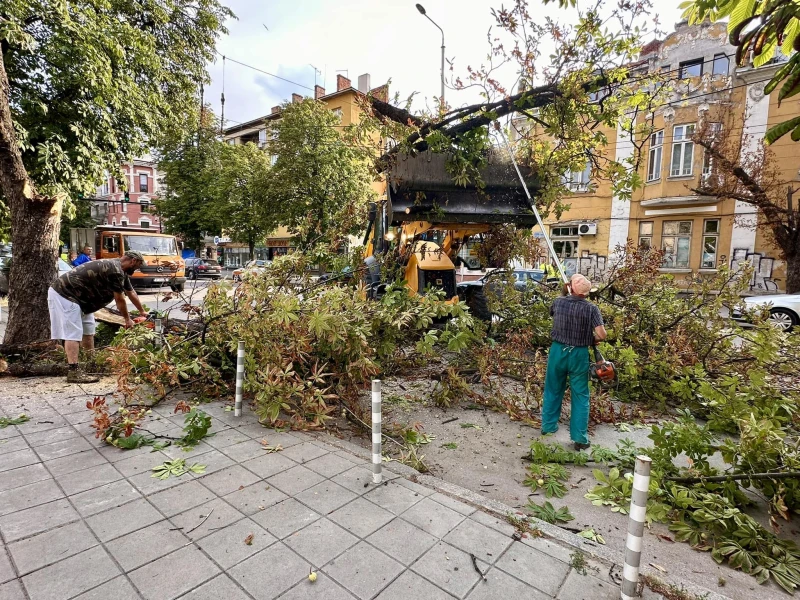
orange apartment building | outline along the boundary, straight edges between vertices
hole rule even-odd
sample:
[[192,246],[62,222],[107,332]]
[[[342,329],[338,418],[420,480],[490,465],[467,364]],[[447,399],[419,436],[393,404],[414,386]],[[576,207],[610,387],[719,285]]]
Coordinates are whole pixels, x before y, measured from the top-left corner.
[[[557,221],[546,221],[557,254],[569,272],[579,271],[593,278],[602,278],[617,247],[630,240],[665,250],[662,272],[674,274],[677,280],[693,274],[712,274],[724,263],[735,269],[744,260],[756,267],[750,285],[752,292],[785,290],[785,267],[765,233],[755,226],[758,217],[753,208],[740,202],[701,196],[692,191],[711,170],[703,149],[692,142],[691,137],[706,119],[710,124],[723,113],[727,123],[733,123],[731,134],[742,135],[742,152],[758,152],[767,128],[800,113],[800,103],[795,99],[777,106],[778,89],[766,96],[763,88],[783,62],[779,61],[757,68],[737,68],[732,58],[736,49],[728,43],[726,24],[688,25],[681,21],[671,35],[643,47],[641,68],[672,73],[673,98],[654,109],[652,133],[641,147],[640,173],[644,185],[635,191],[631,200],[614,197],[609,181],[593,180],[589,169],[567,175],[570,209]],[[800,180],[800,146],[786,136],[771,146],[786,181]],[[619,129],[608,131],[608,151],[617,161],[633,155],[635,145]]]

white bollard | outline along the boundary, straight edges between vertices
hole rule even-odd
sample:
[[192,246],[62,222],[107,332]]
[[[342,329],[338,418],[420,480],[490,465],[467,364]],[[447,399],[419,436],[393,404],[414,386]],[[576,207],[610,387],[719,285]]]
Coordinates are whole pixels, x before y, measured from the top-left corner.
[[163,330],[162,319],[156,318],[154,321],[154,330],[157,336],[156,339],[156,346],[161,348],[162,344],[162,338]]
[[238,344],[237,357],[236,380],[235,403],[235,417],[240,417],[242,412],[243,381],[244,375],[245,347],[245,343],[239,340]]
[[372,456],[373,484],[380,484],[382,481],[382,448],[381,415],[381,380],[372,380]]
[[639,578],[643,533],[646,519],[646,510],[649,490],[651,463],[651,458],[641,455],[636,458],[634,474],[631,504],[629,514],[629,521],[626,545],[621,592],[621,600],[634,600],[637,596],[637,589]]

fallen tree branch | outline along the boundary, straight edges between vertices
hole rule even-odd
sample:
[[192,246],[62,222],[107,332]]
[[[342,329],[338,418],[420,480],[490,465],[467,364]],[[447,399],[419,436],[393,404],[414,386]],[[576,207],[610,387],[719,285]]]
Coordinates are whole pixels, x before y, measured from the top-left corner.
[[700,477],[684,477],[670,476],[662,478],[665,481],[672,481],[678,483],[713,483],[729,481],[748,480],[788,479],[796,478],[800,478],[800,472],[793,471],[791,472],[767,473],[743,474],[736,474],[716,476]]

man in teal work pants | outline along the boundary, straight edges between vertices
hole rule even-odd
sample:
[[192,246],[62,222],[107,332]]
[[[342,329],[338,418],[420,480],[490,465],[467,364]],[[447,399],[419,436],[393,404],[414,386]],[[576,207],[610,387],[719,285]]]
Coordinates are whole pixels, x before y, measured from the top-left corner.
[[598,307],[586,299],[591,288],[591,283],[584,275],[574,274],[567,286],[567,295],[556,299],[551,307],[553,326],[551,334],[552,342],[548,358],[542,410],[542,434],[557,432],[564,393],[569,379],[571,397],[570,436],[577,450],[589,448],[588,429],[590,392],[589,387],[589,346],[607,337],[603,321]]

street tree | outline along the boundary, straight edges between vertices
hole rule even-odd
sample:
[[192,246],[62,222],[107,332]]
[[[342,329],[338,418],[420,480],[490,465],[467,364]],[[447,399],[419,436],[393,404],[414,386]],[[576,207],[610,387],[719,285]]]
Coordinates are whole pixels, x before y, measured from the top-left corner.
[[280,225],[279,204],[269,197],[270,169],[270,157],[255,144],[230,145],[220,142],[219,157],[216,166],[213,191],[216,201],[216,209],[225,234],[235,241],[248,244],[250,260],[254,259],[254,250],[256,243],[263,240],[266,235]]
[[706,162],[710,167],[710,173],[701,177],[696,193],[721,199],[730,199],[753,206],[754,214],[737,216],[743,226],[758,227],[771,238],[786,264],[786,293],[800,293],[800,212],[797,201],[792,202],[792,195],[798,191],[792,188],[792,178],[787,179],[772,150],[761,141],[749,135],[741,135],[740,129],[730,120],[709,117],[694,137],[696,143],[704,149]]
[[[769,94],[783,82],[778,97],[779,103],[800,93],[800,37],[800,6],[795,2],[756,2],[752,0],[688,0],[680,5],[691,24],[700,23],[707,19],[714,21],[728,20],[729,43],[737,47],[736,62],[743,67],[751,60],[754,67],[761,67],[780,54],[787,56],[794,54],[775,74],[765,87],[765,93]],[[790,132],[792,141],[800,141],[800,117],[794,117],[770,127],[764,136],[769,145]]]
[[287,103],[282,106],[280,119],[268,124],[268,153],[276,158],[269,179],[269,193],[272,203],[279,208],[280,223],[289,228],[296,237],[298,250],[306,250],[322,244],[335,249],[346,243],[347,235],[356,233],[364,227],[369,200],[375,195],[371,187],[373,174],[368,158],[375,150],[365,150],[343,137],[344,130],[338,117],[317,100],[305,99],[299,102]]
[[203,245],[204,235],[220,235],[222,227],[222,211],[218,209],[214,178],[223,145],[218,139],[218,128],[208,110],[203,114],[203,123],[196,131],[187,133],[181,132],[169,137],[156,153],[159,171],[162,175],[164,184],[160,197],[155,203],[167,232],[178,235],[183,239],[186,246],[199,252]]
[[62,206],[81,192],[90,193],[105,171],[117,173],[119,164],[156,146],[162,133],[196,121],[198,84],[207,79],[206,64],[214,58],[215,43],[232,11],[215,0],[197,3],[187,0],[143,0],[133,3],[120,0],[65,2],[57,0],[5,0],[0,11],[0,197],[10,210],[15,256],[10,276],[9,317],[5,343],[27,343],[48,338],[47,288],[56,275],[56,259]]

